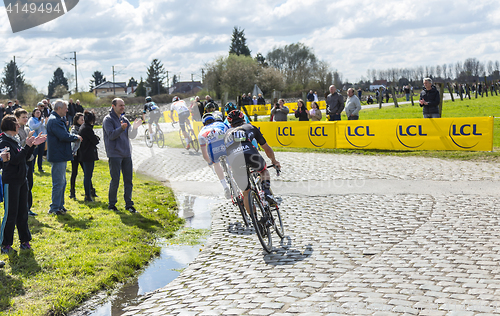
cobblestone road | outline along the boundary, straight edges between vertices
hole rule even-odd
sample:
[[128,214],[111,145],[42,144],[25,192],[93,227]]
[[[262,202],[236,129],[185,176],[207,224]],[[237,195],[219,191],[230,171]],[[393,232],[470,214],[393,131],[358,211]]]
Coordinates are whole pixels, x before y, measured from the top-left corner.
[[[212,234],[197,259],[175,280],[161,289],[147,295],[139,305],[129,306],[125,315],[433,315],[500,315],[500,165],[493,163],[461,162],[427,158],[289,153],[277,153],[284,170],[280,180],[273,179],[273,189],[283,200],[282,207],[286,236],[283,240],[273,239],[274,251],[270,254],[264,253],[253,231],[242,227],[237,209],[228,203],[222,203],[212,211]],[[174,188],[204,195],[221,195],[220,185],[199,154],[177,149],[147,149],[141,138],[134,142],[133,158],[136,170],[169,182]]]

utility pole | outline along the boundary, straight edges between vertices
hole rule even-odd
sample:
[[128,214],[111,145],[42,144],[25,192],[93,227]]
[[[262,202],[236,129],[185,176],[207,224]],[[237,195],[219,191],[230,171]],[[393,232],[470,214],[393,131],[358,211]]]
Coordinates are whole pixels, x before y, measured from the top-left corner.
[[74,64],[75,68],[75,82],[76,80],[75,92],[78,93],[78,88],[77,71],[77,63],[76,52],[76,51],[72,53],[74,53],[74,57],[73,58],[75,62]]
[[204,69],[203,68],[201,69],[202,73],[202,83],[204,83]]
[[195,74],[191,74],[191,78],[192,82],[194,82],[193,75]]
[[17,99],[17,66],[15,62],[15,55],[13,58],[14,63],[13,67],[14,65],[14,89],[15,99]]
[[167,83],[166,81],[167,89],[167,94],[170,94],[170,90],[169,81],[168,71],[166,71],[166,75]]
[[112,66],[113,83],[113,92],[115,96],[115,75],[114,66]]

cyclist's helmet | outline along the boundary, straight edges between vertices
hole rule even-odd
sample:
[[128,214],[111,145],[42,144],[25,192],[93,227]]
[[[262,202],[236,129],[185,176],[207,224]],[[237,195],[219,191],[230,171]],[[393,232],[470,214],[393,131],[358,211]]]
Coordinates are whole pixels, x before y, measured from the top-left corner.
[[237,106],[231,102],[227,102],[225,106],[225,110],[226,114],[228,114],[232,111],[237,109]]
[[208,113],[214,111],[216,107],[214,102],[210,102],[205,105],[205,113]]
[[205,126],[210,124],[216,121],[212,113],[205,113],[202,118],[203,125]]
[[152,98],[149,96],[148,95],[145,99],[146,102],[152,102]]
[[234,110],[229,113],[227,118],[229,123],[232,125],[230,126],[237,126],[241,124],[239,123],[244,123],[244,115],[241,111],[237,110]]
[[223,118],[222,113],[218,111],[213,111],[215,112],[211,112],[211,113],[213,116],[215,120],[216,121],[223,122]]
[[172,102],[175,102],[180,100],[181,99],[177,96],[174,96],[172,100]]

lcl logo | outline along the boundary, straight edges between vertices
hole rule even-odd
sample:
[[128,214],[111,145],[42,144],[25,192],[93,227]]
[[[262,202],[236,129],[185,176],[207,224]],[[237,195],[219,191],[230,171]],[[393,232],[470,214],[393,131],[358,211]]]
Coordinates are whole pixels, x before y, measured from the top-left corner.
[[397,127],[396,134],[398,141],[404,146],[408,148],[417,148],[424,144],[425,140],[422,139],[422,136],[427,136],[427,133],[424,133],[424,129],[422,125],[407,125],[409,126],[398,125]]
[[[327,137],[328,135],[325,131],[325,126],[315,126],[317,127],[310,126],[309,129],[308,137],[311,144],[316,147],[320,147],[324,146],[328,139],[322,137]],[[320,142],[317,142],[319,138]]]
[[290,136],[295,136],[292,127],[288,126],[284,126],[286,127],[278,127],[276,133],[276,138],[279,143],[283,146],[287,146],[291,145],[293,141]]
[[482,133],[478,132],[478,128],[476,124],[453,124],[453,122],[450,126],[449,135],[450,139],[452,140],[454,144],[461,148],[468,149],[475,147],[479,143],[478,136],[482,136]]
[[372,143],[372,139],[375,135],[375,133],[370,132],[370,126],[346,126],[345,133],[345,137],[348,143],[357,148],[362,148],[366,147]]
[[74,8],[78,4],[79,0],[4,0],[4,4],[7,12],[13,33],[19,32],[28,29],[35,27],[55,19],[63,15]]

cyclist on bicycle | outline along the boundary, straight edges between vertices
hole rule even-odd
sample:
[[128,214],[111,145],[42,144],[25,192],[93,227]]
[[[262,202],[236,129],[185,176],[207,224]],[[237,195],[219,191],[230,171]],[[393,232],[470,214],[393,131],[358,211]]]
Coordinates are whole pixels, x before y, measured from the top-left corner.
[[158,123],[160,118],[162,114],[159,108],[156,104],[157,103],[153,102],[151,97],[147,96],[145,99],[146,103],[144,106],[142,117],[143,122],[145,122],[145,118],[147,113],[149,112],[149,118],[148,122],[150,134],[152,139],[154,140],[156,136],[156,130],[152,131],[152,124],[155,123],[158,127]]
[[228,157],[228,162],[232,169],[235,180],[238,185],[243,192],[245,208],[249,211],[248,197],[250,189],[250,184],[246,170],[247,166],[256,171],[261,173],[262,186],[266,199],[271,205],[276,204],[274,197],[271,192],[270,176],[269,172],[266,168],[266,163],[263,157],[259,153],[257,149],[251,142],[255,139],[263,149],[267,156],[276,167],[280,169],[280,164],[276,159],[273,151],[266,141],[259,129],[251,124],[245,123],[244,114],[238,110],[234,110],[229,113],[228,117],[231,127],[226,133],[224,140]]
[[172,102],[169,115],[172,121],[174,122],[173,114],[175,110],[176,111],[178,115],[179,124],[186,141],[187,147],[186,145],[186,149],[190,148],[191,139],[188,134],[185,128],[185,123],[190,124],[188,120],[190,115],[190,112],[185,102],[178,97],[179,96],[175,96],[172,100]]
[[226,199],[231,199],[230,190],[224,176],[224,174],[219,162],[219,157],[226,155],[226,151],[224,143],[224,137],[225,133],[230,127],[222,122],[222,117],[219,117],[211,113],[207,113],[203,115],[202,121],[204,126],[199,132],[198,139],[203,156],[209,166],[213,166],[216,173],[223,187]]
[[[227,102],[224,109],[226,114],[226,118],[224,121],[227,125],[231,125],[230,124],[228,120],[227,117],[231,111],[236,110],[237,110],[237,106],[231,102]],[[248,117],[245,113],[243,113],[244,115],[245,123],[250,123],[250,121]]]

